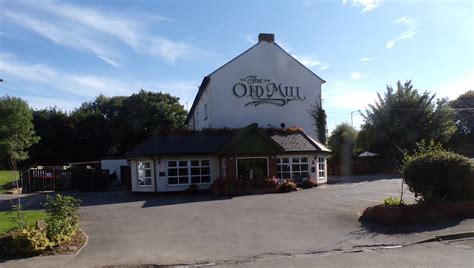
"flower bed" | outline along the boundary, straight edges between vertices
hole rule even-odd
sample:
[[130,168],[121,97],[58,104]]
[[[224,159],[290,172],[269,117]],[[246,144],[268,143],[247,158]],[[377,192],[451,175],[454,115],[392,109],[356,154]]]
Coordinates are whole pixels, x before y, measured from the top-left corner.
[[462,202],[458,203],[428,204],[420,204],[396,206],[389,206],[379,205],[366,208],[360,218],[360,220],[370,220],[379,223],[389,225],[424,223],[443,218],[474,218],[474,202]]

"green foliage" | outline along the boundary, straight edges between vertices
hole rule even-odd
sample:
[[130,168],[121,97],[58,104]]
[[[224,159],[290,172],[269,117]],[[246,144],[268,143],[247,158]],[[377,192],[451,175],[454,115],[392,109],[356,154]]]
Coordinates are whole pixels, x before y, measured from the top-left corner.
[[443,99],[436,101],[434,100],[435,96],[427,92],[421,93],[414,88],[410,80],[403,84],[398,81],[396,91],[388,85],[384,97],[378,94],[378,100],[367,109],[364,115],[365,122],[361,130],[364,138],[362,143],[366,146],[365,150],[377,153],[400,162],[403,158],[405,152],[413,150],[416,142],[423,139],[446,143],[455,131],[456,127],[452,119],[452,113],[447,105],[447,101]]
[[310,115],[314,122],[315,129],[318,136],[318,139],[321,143],[326,144],[327,142],[327,116],[325,111],[318,102],[315,105],[311,105],[311,107],[308,111]]
[[383,204],[385,206],[397,206],[404,205],[404,201],[399,198],[393,197],[389,197],[384,199]]
[[11,247],[9,250],[13,253],[28,254],[28,255],[32,254],[36,254],[41,252],[53,246],[53,245],[48,238],[44,230],[39,230],[35,228],[31,227],[19,229],[12,235],[12,242]]
[[8,96],[0,97],[0,161],[7,161],[11,169],[16,170],[17,168],[17,162],[28,158],[28,154],[27,149],[32,145],[38,142],[39,138],[35,134],[34,127],[32,121],[32,114],[26,102],[19,98]]
[[470,157],[474,157],[474,110],[472,110],[474,107],[474,91],[471,90],[461,95],[455,100],[451,101],[449,104],[453,109],[457,109],[454,112],[454,121],[457,127],[457,130],[450,140],[448,147],[456,151],[457,152]]
[[337,126],[331,133],[329,139],[328,144],[332,151],[331,163],[342,168],[337,171],[343,175],[346,175],[350,173],[349,167],[351,166],[352,157],[354,154],[356,139],[358,134],[356,130],[347,123],[343,123]]
[[63,196],[58,193],[55,197],[47,196],[46,201],[44,205],[48,213],[48,217],[46,221],[47,225],[47,236],[53,243],[58,244],[69,241],[79,228],[79,213],[80,201],[70,196]]
[[264,190],[268,192],[276,191],[278,184],[278,178],[255,178],[257,179],[243,178],[236,179],[228,178],[219,178],[213,182],[211,187],[211,191],[214,195],[231,196],[239,195],[252,194],[256,190]]
[[290,191],[295,191],[297,190],[297,186],[296,183],[290,180],[286,180],[279,184],[277,188],[278,192],[283,193],[292,192]]
[[435,145],[430,148],[425,147],[414,154],[406,158],[403,168],[403,174],[405,181],[409,187],[410,191],[414,192],[416,197],[421,197],[420,201],[427,202],[437,202],[460,201],[474,200],[474,167],[470,160],[458,154],[440,149]]

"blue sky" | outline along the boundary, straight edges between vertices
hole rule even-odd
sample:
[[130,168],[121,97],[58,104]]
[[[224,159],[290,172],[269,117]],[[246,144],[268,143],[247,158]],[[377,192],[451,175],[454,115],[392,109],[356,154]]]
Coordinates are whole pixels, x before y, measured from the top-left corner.
[[[327,111],[330,130],[338,123],[350,121],[350,111],[363,109],[376,98],[376,92],[383,92],[387,84],[394,85],[397,80],[412,79],[416,88],[433,92],[438,96],[452,99],[473,87],[474,67],[474,3],[466,0],[426,1],[408,0],[400,1],[366,0],[324,1],[70,1],[0,1],[0,77],[5,81],[0,86],[0,95],[8,94],[25,98],[34,109],[55,106],[69,111],[98,95],[129,95],[142,89],[167,92],[180,97],[182,103],[190,107],[202,78],[256,43],[258,32],[275,33],[277,43],[328,82],[323,85],[323,106]],[[363,119],[355,113],[354,123],[357,127]]]

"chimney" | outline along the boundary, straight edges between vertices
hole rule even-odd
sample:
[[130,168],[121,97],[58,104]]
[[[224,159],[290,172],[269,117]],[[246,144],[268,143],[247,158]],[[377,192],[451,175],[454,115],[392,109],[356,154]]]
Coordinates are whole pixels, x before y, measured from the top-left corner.
[[259,42],[264,41],[271,43],[273,43],[275,39],[274,38],[274,34],[268,33],[260,33],[258,37]]

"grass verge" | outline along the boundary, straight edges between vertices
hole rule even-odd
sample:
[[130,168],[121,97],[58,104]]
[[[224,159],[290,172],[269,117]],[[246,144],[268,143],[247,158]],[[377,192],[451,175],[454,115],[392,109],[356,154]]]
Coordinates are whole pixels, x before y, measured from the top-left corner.
[[[16,223],[12,222],[11,217],[14,216],[13,211],[1,211],[0,214],[0,236],[3,235],[10,230],[16,227]],[[37,220],[41,220],[46,218],[47,215],[46,212],[39,210],[24,210],[23,213],[24,218],[26,223],[30,226],[34,226],[35,225]]]

